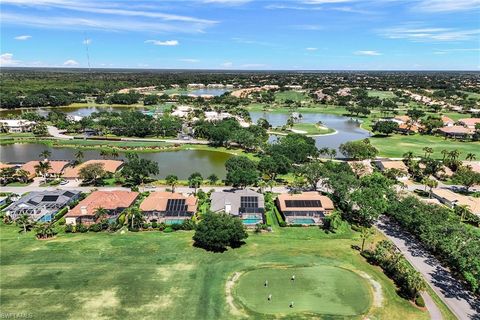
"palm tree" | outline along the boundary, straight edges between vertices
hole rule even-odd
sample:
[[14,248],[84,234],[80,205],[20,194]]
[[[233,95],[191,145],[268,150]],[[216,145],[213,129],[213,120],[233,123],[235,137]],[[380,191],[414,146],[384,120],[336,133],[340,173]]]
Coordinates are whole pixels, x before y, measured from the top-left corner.
[[209,181],[211,185],[215,185],[215,184],[219,179],[217,175],[215,174],[212,174],[206,178],[209,180]]
[[83,151],[81,150],[77,150],[77,151],[74,156],[75,156],[76,161],[77,163],[81,163],[83,161],[84,155]]
[[362,239],[361,252],[365,251],[364,250],[364,247],[365,243],[368,239],[374,235],[374,231],[372,228],[368,228],[364,227],[361,232],[360,237]]
[[25,183],[29,180],[30,174],[28,171],[21,169],[20,169],[15,172],[14,177],[20,181],[20,182]]
[[110,153],[111,152],[107,149],[103,149],[100,151],[100,155],[103,159],[107,159],[109,157]]
[[194,193],[196,196],[197,190],[201,185],[203,181],[203,178],[200,176],[195,176],[190,178],[189,177],[188,183],[189,181],[189,187],[195,188],[194,189]]
[[275,187],[275,181],[272,179],[271,179],[267,181],[267,187],[271,188],[270,189],[270,192],[274,191],[273,190],[274,185]]
[[36,173],[41,175],[42,176],[44,180],[46,180],[46,176],[48,172],[51,168],[49,161],[41,161],[34,167]]
[[449,152],[449,156],[452,160],[456,160],[459,157],[460,153],[457,149],[455,149]]
[[466,160],[468,161],[472,161],[476,159],[476,155],[473,153],[468,153],[466,156]]
[[33,222],[27,214],[22,214],[21,216],[16,219],[16,224],[22,228],[23,229],[23,233],[25,233],[34,226],[34,224]]
[[109,214],[108,210],[102,207],[97,207],[99,208],[96,208],[94,213],[95,219],[96,221],[103,218]]
[[449,151],[445,149],[444,148],[441,152],[442,156],[443,156],[442,161],[446,161],[445,160],[449,154]]
[[465,216],[471,214],[470,208],[466,205],[456,205],[454,209],[455,213],[460,216],[460,218],[462,222],[465,221]]
[[403,160],[406,165],[409,166],[410,162],[411,163],[414,156],[413,152],[410,151],[403,154]]
[[110,156],[114,159],[118,158],[119,156],[119,154],[117,150],[116,149],[112,149],[110,152]]
[[44,239],[46,239],[55,235],[55,231],[52,225],[52,223],[40,223],[42,224],[38,224],[35,230],[37,238]]
[[264,179],[260,179],[262,180],[258,181],[258,186],[260,189],[260,193],[263,193],[265,188],[267,187],[267,183]]
[[46,149],[42,151],[39,155],[40,158],[45,160],[49,158],[51,156],[51,152],[48,150]]
[[329,152],[330,158],[332,161],[335,156],[336,158],[337,153],[336,149],[332,148],[331,148]]
[[126,209],[125,216],[125,221],[127,224],[130,223],[130,229],[134,229],[136,223],[137,226],[142,224],[144,220],[144,217],[140,210],[136,207],[131,207]]
[[166,178],[166,182],[171,188],[171,192],[174,193],[175,191],[175,186],[177,185],[178,181],[178,177],[175,175],[168,175]]
[[433,152],[433,148],[429,147],[424,147],[423,150],[425,153],[425,158],[429,158],[430,154],[434,153]]
[[432,193],[432,189],[438,187],[438,181],[434,179],[431,179],[427,177],[426,177],[422,179],[422,184],[426,185],[425,186],[425,192],[427,187],[429,188],[429,196],[431,199]]

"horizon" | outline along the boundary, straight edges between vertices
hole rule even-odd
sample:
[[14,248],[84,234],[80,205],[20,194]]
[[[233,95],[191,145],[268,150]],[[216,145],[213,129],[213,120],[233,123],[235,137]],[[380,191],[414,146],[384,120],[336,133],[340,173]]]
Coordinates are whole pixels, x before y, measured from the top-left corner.
[[167,69],[207,70],[288,71],[306,70],[325,71],[335,70],[350,71],[480,71],[480,24],[478,19],[480,0],[377,0],[373,1],[355,0],[292,0],[286,1],[226,0],[150,1],[125,2],[120,0],[95,2],[75,0],[0,0],[2,11],[0,65],[6,67],[142,69],[146,70]]

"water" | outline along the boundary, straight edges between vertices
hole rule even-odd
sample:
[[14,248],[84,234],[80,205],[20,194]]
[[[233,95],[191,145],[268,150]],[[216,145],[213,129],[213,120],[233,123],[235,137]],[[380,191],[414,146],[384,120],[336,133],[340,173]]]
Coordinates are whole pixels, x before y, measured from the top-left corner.
[[[321,121],[326,127],[337,130],[337,134],[318,136],[314,137],[317,148],[321,148],[326,147],[338,149],[341,144],[349,141],[362,139],[370,137],[370,133],[360,127],[360,122],[354,119],[344,116],[315,113],[302,113],[303,118],[299,121],[306,123],[316,123]],[[290,114],[286,113],[251,112],[250,113],[251,118],[254,123],[260,118],[265,118],[273,126],[281,126],[285,124],[290,116]],[[270,141],[276,141],[275,136]]]
[[290,222],[292,224],[315,224],[315,220],[307,218],[301,219],[303,218],[299,218],[297,219],[291,219]]
[[[213,173],[217,175],[221,179],[225,178],[226,172],[224,166],[225,162],[233,155],[221,152],[201,150],[181,150],[176,151],[149,153],[138,153],[139,157],[152,160],[158,163],[160,173],[156,178],[164,178],[170,174],[176,175],[181,179],[187,179],[191,173],[198,171],[204,178]],[[54,148],[41,144],[13,144],[0,146],[0,162],[24,163],[33,160],[39,159],[39,154],[44,150],[49,150],[52,154],[50,160],[75,160],[76,148]],[[84,160],[97,159],[101,159],[99,150],[82,150],[84,154]],[[125,154],[120,152],[120,159],[125,159]]]
[[184,220],[182,219],[167,219],[169,220],[165,220],[165,224],[168,225],[178,224],[182,224]]
[[262,222],[262,219],[254,218],[251,218],[247,219],[242,219],[243,224],[248,225],[254,225]]

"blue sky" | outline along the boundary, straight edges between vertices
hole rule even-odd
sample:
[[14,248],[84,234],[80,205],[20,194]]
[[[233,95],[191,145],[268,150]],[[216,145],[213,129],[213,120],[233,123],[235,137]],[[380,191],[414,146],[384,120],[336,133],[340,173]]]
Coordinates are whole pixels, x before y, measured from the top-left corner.
[[2,66],[31,66],[88,67],[87,42],[91,66],[101,68],[177,68],[200,69],[240,69],[393,70],[480,70],[480,0],[293,0],[287,1],[257,0],[124,1],[62,0],[1,0],[1,35],[0,62]]

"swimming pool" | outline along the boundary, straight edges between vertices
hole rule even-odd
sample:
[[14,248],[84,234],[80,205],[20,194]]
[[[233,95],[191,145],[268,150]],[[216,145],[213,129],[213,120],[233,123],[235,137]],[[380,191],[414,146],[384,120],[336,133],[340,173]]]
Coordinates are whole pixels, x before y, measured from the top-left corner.
[[291,219],[290,222],[292,224],[315,224],[315,220],[310,218],[298,218],[296,219]]
[[259,224],[257,223],[262,223],[262,219],[258,218],[248,218],[246,219],[242,219],[243,224],[250,225]]
[[168,219],[170,220],[165,220],[165,224],[169,225],[176,224],[182,224],[184,220],[182,219]]

